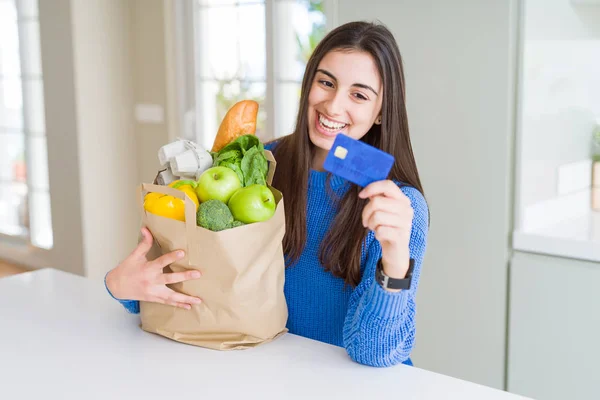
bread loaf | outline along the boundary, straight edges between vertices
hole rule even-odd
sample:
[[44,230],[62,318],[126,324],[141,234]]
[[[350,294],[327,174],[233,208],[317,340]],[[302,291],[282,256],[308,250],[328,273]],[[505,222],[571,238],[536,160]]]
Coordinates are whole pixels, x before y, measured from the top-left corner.
[[259,104],[255,101],[251,100],[242,100],[231,107],[223,119],[220,126],[212,147],[212,152],[218,152],[226,145],[240,136],[248,134],[255,134],[256,128],[256,122]]

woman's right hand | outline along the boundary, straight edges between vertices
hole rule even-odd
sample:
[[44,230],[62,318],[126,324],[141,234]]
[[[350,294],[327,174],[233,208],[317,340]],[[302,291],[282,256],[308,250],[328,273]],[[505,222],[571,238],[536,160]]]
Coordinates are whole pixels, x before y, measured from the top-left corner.
[[181,250],[174,251],[163,255],[154,260],[149,260],[145,257],[153,245],[153,238],[149,230],[145,227],[141,229],[143,238],[131,254],[116,267],[107,274],[106,281],[107,287],[114,297],[119,299],[138,300],[166,304],[190,310],[191,305],[200,303],[201,299],[176,292],[165,285],[199,278],[201,275],[200,271],[194,270],[172,273],[164,273],[163,268],[183,258],[185,253]]

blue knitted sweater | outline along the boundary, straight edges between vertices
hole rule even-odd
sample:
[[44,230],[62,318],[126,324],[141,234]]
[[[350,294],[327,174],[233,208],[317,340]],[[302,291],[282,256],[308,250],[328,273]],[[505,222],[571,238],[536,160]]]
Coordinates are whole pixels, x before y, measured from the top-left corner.
[[[289,313],[287,328],[292,333],[345,348],[350,357],[358,363],[374,366],[388,366],[400,363],[412,365],[409,357],[414,345],[416,304],[415,300],[428,233],[428,209],[425,199],[417,189],[406,186],[400,188],[411,201],[414,212],[413,226],[410,238],[410,255],[415,261],[411,289],[398,292],[387,292],[375,280],[376,264],[381,257],[381,247],[371,230],[367,236],[361,261],[362,279],[356,288],[345,287],[343,280],[324,270],[318,259],[319,247],[336,213],[335,204],[328,194],[325,186],[328,173],[310,170],[307,198],[307,235],[305,248],[297,264],[290,268],[286,268],[284,290]],[[350,183],[334,175],[330,180],[331,188],[341,196],[348,188]],[[139,302],[118,299],[130,313],[139,313]]]

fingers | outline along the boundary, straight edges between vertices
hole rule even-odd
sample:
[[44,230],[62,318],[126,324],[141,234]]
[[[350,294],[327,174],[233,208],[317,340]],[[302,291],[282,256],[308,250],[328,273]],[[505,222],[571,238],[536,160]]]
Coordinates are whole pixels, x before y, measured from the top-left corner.
[[375,230],[375,238],[380,242],[392,242],[396,240],[401,234],[399,229],[393,227],[385,226],[378,226]]
[[187,303],[182,303],[174,301],[164,300],[166,301],[157,301],[160,303],[176,307],[181,308],[186,310],[190,310],[191,309],[191,305]]
[[183,272],[163,274],[162,273],[158,276],[158,280],[148,286],[146,290],[147,295],[144,297],[145,301],[149,301],[169,305],[180,308],[189,310],[191,305],[196,305],[202,303],[202,299],[177,292],[166,286],[166,284],[182,282],[192,279],[196,279],[201,276],[200,271],[192,270]]
[[174,291],[170,289],[165,286],[157,295],[152,301],[173,306],[190,310],[190,305],[195,305],[199,304],[203,301],[196,297],[190,296],[180,293]]
[[402,225],[402,220],[400,216],[396,214],[382,211],[375,211],[366,222],[366,227],[373,231],[382,226],[386,226],[394,228],[400,228]]
[[185,255],[184,251],[180,250],[176,250],[163,255],[158,258],[152,262],[153,265],[161,269],[179,260],[183,259]]
[[377,195],[382,195],[386,197],[411,202],[408,198],[397,185],[397,184],[390,180],[383,180],[374,182],[366,186],[359,194],[359,198],[370,198]]
[[194,270],[190,270],[188,271],[162,274],[162,278],[163,284],[172,284],[186,281],[200,278],[201,276],[200,271]]
[[151,248],[153,244],[153,238],[150,232],[146,227],[141,228],[142,239],[134,251],[134,255],[138,257],[145,257],[148,252]]
[[202,300],[199,298],[179,293],[172,290],[165,286],[164,286],[154,295],[149,297],[146,301],[169,305],[189,310],[191,305],[197,305],[202,303]]
[[192,309],[190,304],[180,303],[175,303],[171,304],[168,304],[179,308],[180,308],[188,310]]
[[172,290],[167,288],[168,292],[169,290],[168,296],[166,300],[172,303],[198,304],[199,304],[203,301],[199,298],[195,297],[176,292]]
[[362,223],[364,227],[367,227],[370,220],[373,214],[378,211],[381,211],[389,213],[393,211],[398,208],[398,204],[397,200],[392,199],[381,196],[377,196],[370,199],[366,206],[364,207],[362,215]]

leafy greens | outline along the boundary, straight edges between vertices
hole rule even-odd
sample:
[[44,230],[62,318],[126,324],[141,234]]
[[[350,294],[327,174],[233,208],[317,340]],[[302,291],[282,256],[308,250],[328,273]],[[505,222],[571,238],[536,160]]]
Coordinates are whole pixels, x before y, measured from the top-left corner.
[[268,162],[264,155],[264,146],[255,135],[248,134],[239,137],[235,140],[231,142],[218,152],[213,153],[213,166],[225,166],[235,171],[244,187],[254,184],[259,184],[266,185],[266,180],[268,169]]

